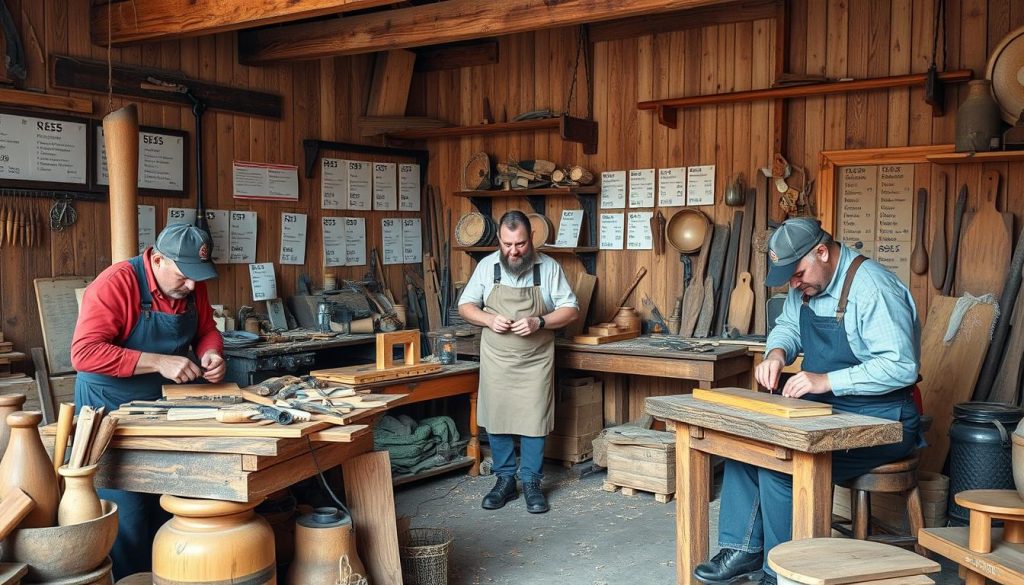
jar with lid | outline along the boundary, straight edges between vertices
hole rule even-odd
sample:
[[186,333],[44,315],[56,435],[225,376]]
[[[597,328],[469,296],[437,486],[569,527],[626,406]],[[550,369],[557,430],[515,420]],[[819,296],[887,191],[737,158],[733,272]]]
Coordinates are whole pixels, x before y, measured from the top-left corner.
[[446,333],[441,336],[434,339],[434,344],[433,353],[439,363],[445,365],[450,365],[456,363],[457,359],[456,339],[452,333]]

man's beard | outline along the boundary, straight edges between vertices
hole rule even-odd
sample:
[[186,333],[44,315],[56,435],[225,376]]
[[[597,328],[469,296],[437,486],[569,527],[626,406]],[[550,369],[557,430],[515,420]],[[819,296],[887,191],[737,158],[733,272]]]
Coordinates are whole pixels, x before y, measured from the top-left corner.
[[500,261],[505,271],[512,275],[513,277],[518,278],[531,269],[536,260],[536,253],[532,245],[527,252],[513,261],[509,260],[508,255],[504,254],[500,254]]

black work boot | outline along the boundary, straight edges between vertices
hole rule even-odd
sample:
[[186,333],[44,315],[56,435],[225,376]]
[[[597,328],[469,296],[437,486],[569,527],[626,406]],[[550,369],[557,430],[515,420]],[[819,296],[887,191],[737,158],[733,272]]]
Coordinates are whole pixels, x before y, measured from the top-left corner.
[[541,488],[541,484],[540,480],[532,480],[523,484],[523,489],[525,497],[527,509],[528,513],[538,514],[548,512],[549,508],[546,498]]
[[514,476],[498,476],[495,486],[491,490],[482,500],[482,507],[489,510],[500,509],[508,502],[517,499],[519,495],[516,485],[516,481]]
[[761,552],[751,553],[740,551],[735,549],[723,548],[711,560],[698,565],[694,571],[694,577],[703,583],[710,585],[725,585],[757,573],[761,570],[763,562],[763,556]]

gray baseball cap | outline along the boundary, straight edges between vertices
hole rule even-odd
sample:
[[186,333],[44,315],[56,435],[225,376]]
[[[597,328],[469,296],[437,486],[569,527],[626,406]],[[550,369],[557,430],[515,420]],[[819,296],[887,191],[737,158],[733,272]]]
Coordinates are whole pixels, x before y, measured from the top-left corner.
[[158,236],[154,247],[162,255],[174,261],[181,273],[187,278],[198,282],[212,279],[218,276],[215,266],[210,257],[212,252],[212,240],[208,232],[189,224],[173,224],[165,228]]
[[802,217],[785,221],[772,235],[768,243],[769,270],[764,283],[770,287],[781,286],[789,280],[801,259],[825,239],[827,233],[822,229],[818,220],[812,218]]

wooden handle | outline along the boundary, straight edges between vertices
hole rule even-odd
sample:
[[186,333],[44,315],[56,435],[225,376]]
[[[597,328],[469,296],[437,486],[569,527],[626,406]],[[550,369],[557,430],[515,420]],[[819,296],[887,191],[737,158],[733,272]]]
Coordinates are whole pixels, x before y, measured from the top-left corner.
[[53,466],[55,471],[64,464],[64,459],[74,420],[74,403],[61,403],[59,409],[56,434],[54,446]]
[[101,420],[99,427],[93,440],[88,459],[88,465],[93,465],[99,462],[102,457],[114,434],[118,423],[118,419],[114,417],[108,416]]
[[915,245],[912,253],[911,262],[911,268],[914,273],[919,275],[923,274],[927,271],[928,263],[928,258],[924,248],[925,215],[927,206],[927,190],[919,187],[918,194],[917,209],[915,229]]
[[939,173],[937,186],[935,190],[936,211],[933,217],[933,232],[931,249],[929,254],[931,266],[931,278],[933,287],[940,291],[943,287],[946,270],[946,261],[947,255],[945,233],[946,182],[947,178],[945,173]]
[[632,293],[639,283],[647,273],[646,267],[641,266],[638,270],[631,283],[613,307],[612,312],[606,321],[611,321],[618,310],[625,302]]
[[107,154],[111,240],[111,262],[115,263],[135,256],[138,252],[138,220],[137,201],[139,130],[137,109],[133,103],[109,114],[103,118],[104,140]]
[[215,417],[218,422],[234,424],[241,423],[249,423],[253,422],[252,416],[255,414],[255,411],[250,409],[219,409]]
[[5,493],[0,501],[0,541],[7,537],[10,532],[15,529],[18,525],[35,507],[35,501],[20,488],[13,488]]

